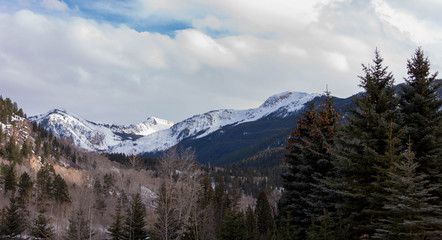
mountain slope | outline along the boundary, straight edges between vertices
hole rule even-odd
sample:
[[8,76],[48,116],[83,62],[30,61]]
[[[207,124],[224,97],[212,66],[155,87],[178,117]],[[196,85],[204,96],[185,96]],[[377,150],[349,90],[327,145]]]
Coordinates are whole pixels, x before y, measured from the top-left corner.
[[110,148],[109,152],[120,153],[141,154],[145,153],[163,151],[185,140],[194,139],[199,139],[204,138],[225,127],[230,126],[235,126],[246,123],[250,123],[271,115],[283,118],[301,109],[308,102],[315,98],[319,94],[311,94],[295,92],[286,92],[269,97],[259,108],[244,110],[217,110],[194,116],[174,125],[169,129],[163,130],[132,141],[125,141],[115,146]]
[[284,118],[303,108],[304,105],[319,95],[296,92],[286,92],[269,97],[261,106],[257,108],[245,110],[235,110],[227,109],[217,110],[194,116],[176,124],[165,120],[154,118],[150,118],[144,122],[136,125],[127,126],[123,126],[104,124],[98,124],[87,120],[63,110],[56,109],[42,115],[31,117],[30,120],[37,122],[47,130],[52,132],[56,137],[65,137],[70,139],[77,145],[85,149],[93,151],[103,151],[115,153],[136,154],[142,154],[163,151],[185,140],[194,139],[202,139],[220,130],[229,126],[237,126],[242,124],[255,122],[269,116],[273,116],[279,118]]
[[98,124],[84,119],[74,114],[68,112],[64,110],[54,109],[45,114],[37,116],[30,117],[29,120],[36,122],[47,130],[52,132],[57,137],[64,137],[70,139],[78,146],[84,149],[92,151],[107,151],[111,147],[125,140],[131,139],[130,140],[139,138],[170,127],[174,123],[168,121],[156,118],[149,118],[144,122],[136,125],[124,126],[104,124]]

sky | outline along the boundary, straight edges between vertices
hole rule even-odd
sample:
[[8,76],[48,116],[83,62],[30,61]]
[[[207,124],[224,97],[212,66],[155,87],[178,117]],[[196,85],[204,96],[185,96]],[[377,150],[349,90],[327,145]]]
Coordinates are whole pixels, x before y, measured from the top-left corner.
[[371,65],[376,47],[384,59],[384,63],[394,75],[396,83],[401,83],[406,75],[406,62],[420,45],[431,63],[432,73],[442,69],[442,1],[434,0],[239,0],[5,0],[0,2],[0,95],[11,98],[30,116],[44,113],[54,108],[61,108],[95,122],[122,124],[139,123],[152,116],[178,122],[196,114],[218,109],[241,109],[256,108],[272,95],[287,91],[322,93],[327,87],[336,97],[348,97],[360,91],[358,76],[363,75],[361,64]]

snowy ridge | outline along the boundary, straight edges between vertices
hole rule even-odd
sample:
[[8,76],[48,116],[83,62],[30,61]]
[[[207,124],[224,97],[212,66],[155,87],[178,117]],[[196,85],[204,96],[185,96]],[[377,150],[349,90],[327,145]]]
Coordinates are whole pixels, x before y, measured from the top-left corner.
[[141,123],[127,126],[113,125],[91,122],[80,117],[65,110],[55,109],[38,116],[30,117],[29,119],[36,122],[41,125],[47,130],[52,132],[56,137],[65,137],[70,139],[79,147],[92,151],[103,151],[115,153],[138,154],[149,152],[154,152],[166,150],[183,140],[191,138],[195,139],[204,137],[214,132],[227,125],[235,125],[247,122],[255,121],[267,116],[285,117],[303,108],[306,103],[312,100],[321,94],[310,94],[298,92],[284,92],[272,96],[265,101],[260,107],[252,109],[242,110],[225,109],[212,111],[191,117],[175,124],[169,121],[152,117]]
[[36,116],[30,117],[29,120],[34,121],[43,126],[46,130],[51,131],[56,137],[65,137],[70,139],[79,147],[92,151],[106,151],[111,147],[116,145],[124,141],[122,135],[129,134],[143,136],[150,134],[154,132],[169,128],[173,123],[168,121],[156,118],[148,118],[145,122],[135,125],[123,126],[93,123],[65,110],[55,109],[44,114]]
[[244,110],[233,110],[229,109],[217,110],[194,116],[176,124],[169,128],[138,139],[134,141],[125,141],[109,149],[109,152],[120,153],[139,154],[147,152],[153,152],[165,150],[177,144],[184,139],[189,138],[200,138],[208,135],[227,125],[238,124],[254,121],[273,114],[280,117],[284,117],[303,108],[306,103],[312,100],[321,94],[311,94],[296,92],[286,92],[269,97],[259,108]]

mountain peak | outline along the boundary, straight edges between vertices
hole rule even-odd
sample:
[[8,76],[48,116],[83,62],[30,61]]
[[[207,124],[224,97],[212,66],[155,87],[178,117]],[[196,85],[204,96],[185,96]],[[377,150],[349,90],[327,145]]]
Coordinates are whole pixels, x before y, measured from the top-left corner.
[[309,95],[309,94],[302,92],[293,92],[288,91],[277,94],[276,94],[268,98],[261,106],[262,108],[266,108],[275,106],[279,105],[283,105],[284,103],[291,102],[295,101]]

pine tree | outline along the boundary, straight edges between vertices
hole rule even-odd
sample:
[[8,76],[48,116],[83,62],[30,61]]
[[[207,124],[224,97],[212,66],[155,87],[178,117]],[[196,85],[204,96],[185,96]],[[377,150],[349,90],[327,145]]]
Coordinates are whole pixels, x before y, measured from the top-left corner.
[[145,227],[146,224],[144,219],[146,215],[146,209],[144,205],[141,201],[141,197],[139,193],[134,195],[129,208],[127,208],[125,221],[124,226],[124,230],[127,234],[126,239],[135,240],[143,240],[148,236]]
[[78,206],[76,210],[72,213],[70,218],[69,219],[69,223],[65,239],[68,240],[83,240],[91,238],[89,237],[95,235],[93,231],[92,230],[91,232],[89,219],[87,217],[87,213],[84,208],[83,206]]
[[[428,180],[432,183],[442,183],[442,163],[441,159],[442,151],[442,141],[441,137],[442,133],[442,100],[438,96],[438,92],[442,86],[442,82],[436,80],[437,72],[430,75],[430,63],[421,48],[417,48],[412,58],[407,61],[408,76],[405,80],[406,84],[402,86],[400,94],[400,105],[402,120],[402,124],[406,132],[403,136],[402,141],[404,147],[411,138],[412,147],[416,160],[420,165],[417,171],[428,175]],[[442,201],[442,192],[439,188],[436,193],[439,202]]]
[[388,169],[390,162],[385,160],[385,154],[389,151],[388,146],[390,130],[390,123],[392,123],[393,137],[399,134],[397,106],[398,101],[395,96],[393,73],[387,71],[387,67],[382,66],[383,60],[376,49],[372,67],[363,65],[364,76],[360,76],[361,81],[360,85],[365,91],[354,98],[355,109],[349,110],[350,114],[342,131],[339,143],[340,148],[334,150],[337,154],[334,163],[338,170],[335,187],[340,187],[346,200],[344,207],[347,215],[353,220],[354,235],[358,237],[364,234],[372,234],[374,229],[369,229],[370,224],[376,219],[385,199],[380,183],[384,182],[386,177],[380,169]]
[[45,208],[41,208],[38,215],[32,222],[30,232],[30,236],[31,236],[36,239],[55,239],[54,232],[53,228],[51,227],[50,222],[45,216],[46,210]]
[[33,183],[31,179],[31,178],[27,172],[23,172],[20,177],[18,187],[19,198],[19,202],[20,202],[25,205],[28,204],[31,197],[33,187]]
[[323,97],[321,104],[317,110],[313,102],[309,103],[308,109],[298,120],[298,124],[296,130],[291,133],[286,149],[289,151],[285,156],[288,167],[287,172],[283,175],[284,185],[284,192],[279,204],[281,215],[285,216],[287,212],[291,212],[294,216],[293,223],[301,227],[304,231],[310,224],[310,220],[312,216],[319,216],[322,214],[319,209],[325,208],[332,209],[332,201],[336,194],[334,192],[325,181],[333,168],[330,148],[333,146],[337,134],[336,129],[337,123],[339,116],[335,111],[333,107],[333,99],[327,90]]
[[399,162],[394,162],[388,174],[388,186],[385,190],[390,194],[387,198],[387,200],[383,207],[387,212],[385,218],[379,220],[380,223],[373,238],[398,240],[417,239],[424,239],[424,237],[434,237],[442,233],[442,219],[441,206],[432,204],[432,200],[436,198],[429,193],[437,187],[428,187],[427,175],[418,172],[419,164],[414,161],[415,156],[411,149],[411,144],[409,144],[409,148],[407,152],[403,154],[403,159]]
[[257,199],[256,209],[255,210],[255,214],[257,218],[257,224],[258,232],[263,236],[267,234],[267,233],[271,228],[274,224],[271,207],[268,201],[266,193],[263,191],[261,191]]
[[255,215],[254,211],[250,205],[249,205],[247,209],[245,218],[246,234],[246,239],[249,240],[254,240],[258,239],[259,235],[258,231],[256,215]]
[[123,223],[124,217],[121,212],[121,207],[122,209],[121,202],[121,198],[118,198],[117,200],[117,204],[115,210],[115,215],[112,216],[113,220],[113,222],[111,226],[107,229],[108,233],[111,237],[112,240],[124,240],[125,234],[123,231]]
[[40,169],[37,173],[36,184],[37,198],[40,200],[44,200],[49,198],[50,197],[53,190],[53,175],[55,175],[55,171],[51,165],[45,164]]
[[15,168],[14,169],[15,165],[16,164],[12,163],[8,165],[2,165],[1,172],[1,176],[3,180],[5,193],[9,192],[7,191],[12,191],[14,194],[17,184]]
[[6,149],[7,159],[15,163],[21,163],[21,157],[20,150],[16,143],[15,138],[12,136],[11,136],[6,146]]
[[20,235],[25,231],[27,222],[22,210],[14,197],[12,197],[11,196],[9,205],[6,209],[3,225],[3,234],[6,239],[11,239],[15,238]]
[[215,211],[215,224],[216,226],[220,226],[224,217],[225,213],[228,208],[228,204],[226,200],[227,199],[225,186],[223,177],[220,177],[218,182],[215,187],[213,202],[214,207]]
[[70,199],[69,192],[67,184],[63,178],[58,174],[56,174],[52,183],[52,188],[51,186],[52,191],[52,195],[55,201],[59,204],[72,201]]
[[158,217],[154,226],[157,238],[157,239],[162,240],[169,240],[176,239],[178,233],[179,225],[177,217],[176,209],[174,209],[172,201],[173,201],[170,191],[167,189],[165,181],[162,183],[157,201],[156,213]]
[[246,229],[245,224],[244,215],[242,212],[238,212],[232,211],[228,210],[230,211],[227,211],[219,230],[217,235],[217,239],[220,240],[244,240],[246,237]]
[[323,215],[321,216],[317,219],[313,217],[312,218],[312,222],[307,232],[307,240],[324,240],[322,239],[331,240],[337,240],[341,239],[336,236],[335,229],[337,224],[331,215],[328,211],[324,209],[323,211]]

